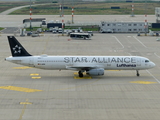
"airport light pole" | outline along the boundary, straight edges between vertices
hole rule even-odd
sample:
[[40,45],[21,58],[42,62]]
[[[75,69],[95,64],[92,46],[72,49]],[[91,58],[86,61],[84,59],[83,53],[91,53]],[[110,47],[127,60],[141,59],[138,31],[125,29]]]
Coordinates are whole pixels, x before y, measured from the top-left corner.
[[72,25],[74,22],[74,0],[72,0]]
[[145,0],[145,37],[147,34],[147,25],[148,27],[147,22],[147,1]]
[[59,1],[60,5],[59,9],[60,15],[61,18],[62,16],[62,1],[63,0]]
[[156,17],[156,23],[159,23],[159,18],[158,20],[159,16],[159,8],[157,6],[155,9],[157,19]]
[[131,17],[132,17],[136,16],[134,14],[134,0],[132,2],[132,12]]
[[62,0],[62,37],[64,34],[64,0]]
[[61,18],[61,13],[62,9],[60,8],[62,8],[61,3],[59,8],[60,12],[60,16]]
[[32,16],[31,18],[32,14],[32,10],[31,5],[31,0],[30,1],[30,32],[32,30],[32,26],[31,21],[32,23]]

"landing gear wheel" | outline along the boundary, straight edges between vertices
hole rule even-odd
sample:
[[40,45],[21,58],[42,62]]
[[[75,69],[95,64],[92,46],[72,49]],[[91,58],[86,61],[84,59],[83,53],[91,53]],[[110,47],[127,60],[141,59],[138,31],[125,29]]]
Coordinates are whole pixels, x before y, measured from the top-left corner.
[[137,76],[140,76],[138,69],[137,71]]
[[79,76],[79,77],[83,77],[83,73],[80,71],[78,72]]

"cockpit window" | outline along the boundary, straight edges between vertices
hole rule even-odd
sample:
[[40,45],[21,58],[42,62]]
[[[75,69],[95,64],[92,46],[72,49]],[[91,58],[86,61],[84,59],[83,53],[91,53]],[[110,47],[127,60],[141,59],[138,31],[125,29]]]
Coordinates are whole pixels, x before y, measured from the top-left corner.
[[145,62],[149,62],[149,60],[145,60]]

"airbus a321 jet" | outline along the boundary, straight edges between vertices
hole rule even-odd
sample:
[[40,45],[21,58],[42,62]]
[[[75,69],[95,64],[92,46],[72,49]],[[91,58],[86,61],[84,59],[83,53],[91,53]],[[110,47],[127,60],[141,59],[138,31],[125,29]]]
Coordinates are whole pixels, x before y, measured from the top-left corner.
[[14,36],[8,36],[8,39],[12,56],[6,58],[5,60],[13,63],[20,64],[26,66],[38,68],[42,69],[57,70],[73,70],[78,71],[79,77],[83,77],[83,73],[86,72],[86,74],[88,74],[92,76],[97,76],[104,75],[104,71],[107,70],[135,70],[137,74],[138,77],[140,75],[138,70],[143,70],[152,68],[156,65],[148,59],[144,57],[136,56],[49,56],[47,55],[33,56],[26,51],[25,49],[18,41]]

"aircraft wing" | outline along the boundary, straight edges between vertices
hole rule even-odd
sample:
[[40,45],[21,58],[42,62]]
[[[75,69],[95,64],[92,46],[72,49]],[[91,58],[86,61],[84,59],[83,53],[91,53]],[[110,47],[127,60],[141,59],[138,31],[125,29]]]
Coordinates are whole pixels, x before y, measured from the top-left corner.
[[89,65],[85,66],[79,65],[74,65],[70,66],[66,66],[66,69],[71,70],[79,71],[80,70],[86,70],[86,71],[97,68],[103,68],[103,66],[98,66],[100,65],[96,66],[98,65]]

